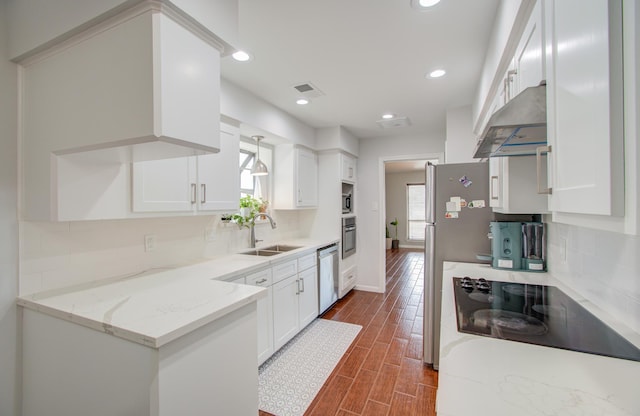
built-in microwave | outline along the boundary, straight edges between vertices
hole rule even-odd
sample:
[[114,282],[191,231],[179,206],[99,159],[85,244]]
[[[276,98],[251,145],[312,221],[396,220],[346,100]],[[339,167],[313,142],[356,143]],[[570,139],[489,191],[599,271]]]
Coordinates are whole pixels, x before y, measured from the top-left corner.
[[352,194],[348,193],[350,194],[342,194],[342,213],[345,214],[352,213]]

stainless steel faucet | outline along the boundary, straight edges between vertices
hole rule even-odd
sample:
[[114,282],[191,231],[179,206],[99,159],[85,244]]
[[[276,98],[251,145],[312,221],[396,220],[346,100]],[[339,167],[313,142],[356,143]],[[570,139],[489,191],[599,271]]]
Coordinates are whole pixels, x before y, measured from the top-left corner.
[[260,241],[264,241],[262,240],[257,240],[255,234],[255,222],[258,217],[264,216],[268,218],[272,229],[276,229],[276,223],[269,214],[263,213],[257,213],[252,219],[250,225],[250,245],[251,249],[256,247],[256,242]]

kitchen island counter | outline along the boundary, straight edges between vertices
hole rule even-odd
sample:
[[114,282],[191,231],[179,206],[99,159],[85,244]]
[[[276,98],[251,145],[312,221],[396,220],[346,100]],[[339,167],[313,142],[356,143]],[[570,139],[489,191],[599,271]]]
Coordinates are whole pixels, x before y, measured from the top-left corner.
[[640,335],[632,331],[547,273],[513,272],[493,269],[486,265],[444,262],[442,320],[437,411],[439,416],[489,415],[493,416],[532,415],[599,415],[634,416],[640,414],[640,395],[638,395],[637,380],[640,375],[640,362],[572,351],[458,332],[452,277],[485,278],[489,280],[552,286],[557,287],[636,346],[640,346]]
[[23,370],[22,375],[23,415],[62,414],[69,416],[109,416],[117,414],[158,416],[184,414],[202,416],[214,414],[237,415],[256,414],[258,405],[258,330],[257,301],[268,294],[266,288],[227,282],[262,268],[312,253],[326,242],[298,241],[285,242],[300,248],[268,257],[234,254],[169,269],[157,270],[18,298],[22,319]]
[[305,239],[285,241],[280,244],[294,245],[300,248],[273,256],[266,257],[241,254],[232,254],[164,270],[153,270],[142,275],[98,282],[20,297],[17,302],[21,306],[147,346],[157,348],[266,295],[266,290],[260,287],[236,284],[223,281],[288,259],[315,250],[332,242]]

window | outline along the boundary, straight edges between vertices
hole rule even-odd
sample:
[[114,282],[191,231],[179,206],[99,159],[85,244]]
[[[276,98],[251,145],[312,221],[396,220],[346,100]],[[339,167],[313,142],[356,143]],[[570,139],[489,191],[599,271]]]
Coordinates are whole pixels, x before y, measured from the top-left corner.
[[424,241],[425,235],[425,184],[407,184],[407,230],[408,240],[419,241]]
[[[241,141],[240,145],[239,162],[240,186],[240,197],[248,195],[252,195],[257,198],[261,198],[265,200],[269,200],[269,176],[254,176],[250,174],[256,157],[256,147],[253,143],[249,143]],[[260,150],[260,157],[270,170],[272,165],[272,148],[261,145]]]
[[251,175],[251,171],[255,158],[255,153],[244,149],[240,149],[239,160],[240,176],[240,180],[241,196],[251,195],[255,195],[256,182],[255,177]]

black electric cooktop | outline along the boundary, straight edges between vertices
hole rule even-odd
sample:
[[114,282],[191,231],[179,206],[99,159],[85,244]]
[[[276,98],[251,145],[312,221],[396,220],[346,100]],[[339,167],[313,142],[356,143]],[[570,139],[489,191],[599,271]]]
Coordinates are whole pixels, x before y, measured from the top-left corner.
[[640,350],[572,299],[555,287],[549,286],[493,281],[466,277],[453,277],[458,329],[460,332],[508,340],[636,361],[640,361]]

